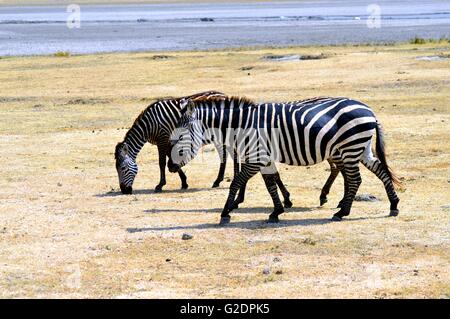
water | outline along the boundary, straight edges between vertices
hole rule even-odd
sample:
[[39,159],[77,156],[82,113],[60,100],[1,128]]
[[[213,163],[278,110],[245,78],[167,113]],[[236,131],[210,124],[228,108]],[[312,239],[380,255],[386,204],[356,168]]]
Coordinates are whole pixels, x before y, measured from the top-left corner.
[[405,41],[417,36],[428,38],[450,37],[450,1],[376,1],[381,11],[380,28],[369,28],[367,23],[370,13],[367,6],[370,2],[359,0],[351,1],[306,1],[298,2],[235,4],[173,4],[81,6],[81,28],[67,28],[66,20],[70,15],[63,6],[43,7],[0,7],[0,56],[50,54],[60,51],[68,51],[72,53],[85,53],[131,51],[158,51],[208,49],[248,46],[273,46],[356,43]]

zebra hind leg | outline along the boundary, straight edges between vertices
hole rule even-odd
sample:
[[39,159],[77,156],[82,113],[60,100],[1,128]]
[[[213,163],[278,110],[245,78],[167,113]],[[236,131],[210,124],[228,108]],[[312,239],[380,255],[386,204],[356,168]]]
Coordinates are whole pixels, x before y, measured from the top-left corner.
[[354,163],[349,163],[344,162],[343,172],[346,176],[347,181],[346,182],[348,186],[348,192],[344,196],[340,210],[333,216],[332,221],[341,221],[344,216],[349,216],[350,212],[353,201],[359,187],[362,181],[360,173],[359,168],[358,162]]
[[277,191],[278,190],[277,185],[277,179],[279,179],[279,174],[277,177],[277,173],[273,174],[263,174],[264,181],[266,186],[269,193],[272,198],[274,206],[274,210],[270,215],[268,221],[268,223],[277,223],[280,221],[279,220],[278,216],[284,212],[283,204],[282,204]]
[[220,225],[228,224],[231,218],[229,213],[233,210],[233,206],[236,195],[238,190],[252,177],[259,171],[259,166],[252,164],[243,164],[241,170],[234,178],[230,186],[229,194],[223,210],[221,216]]
[[320,206],[322,206],[328,201],[327,196],[329,194],[331,187],[339,173],[342,169],[342,163],[338,162],[335,162],[331,159],[328,160],[330,167],[330,174],[326,182],[321,191],[320,200]]
[[379,159],[373,156],[364,157],[361,161],[363,164],[365,166],[373,173],[383,182],[388,198],[390,202],[390,216],[397,216],[399,213],[398,207],[399,199],[397,195],[391,178],[386,168],[382,164]]
[[233,203],[233,209],[235,209],[239,208],[239,204],[243,203],[245,199],[245,195],[247,182],[245,182],[240,188],[236,199]]
[[339,202],[336,208],[341,208],[345,199],[348,194],[349,190],[348,179],[346,174],[344,170],[341,167],[341,173],[343,177],[344,183],[344,194],[342,198]]

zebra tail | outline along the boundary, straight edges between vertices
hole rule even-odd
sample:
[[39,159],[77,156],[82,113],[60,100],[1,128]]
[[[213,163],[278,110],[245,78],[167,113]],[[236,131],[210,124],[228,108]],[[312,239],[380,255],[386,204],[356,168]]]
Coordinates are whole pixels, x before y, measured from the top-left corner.
[[401,187],[402,183],[395,173],[393,171],[387,164],[385,148],[384,137],[383,130],[381,125],[377,120],[376,133],[377,136],[376,141],[376,149],[375,149],[377,157],[387,172],[387,173],[391,180],[397,187]]

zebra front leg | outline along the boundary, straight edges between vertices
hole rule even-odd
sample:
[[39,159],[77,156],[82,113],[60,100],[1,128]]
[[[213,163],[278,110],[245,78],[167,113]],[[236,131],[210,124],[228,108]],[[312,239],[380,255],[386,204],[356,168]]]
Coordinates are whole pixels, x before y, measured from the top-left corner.
[[166,183],[165,171],[166,165],[166,158],[167,146],[161,145],[160,144],[156,147],[158,147],[159,163],[160,175],[160,179],[159,183],[155,188],[155,192],[157,193],[162,192],[163,187]]
[[349,216],[352,204],[358,189],[362,181],[359,169],[358,161],[357,163],[344,163],[343,171],[345,178],[345,182],[348,188],[348,190],[344,196],[344,197],[340,204],[341,206],[339,212],[333,215],[332,220],[335,221],[341,221],[344,216]]
[[[243,203],[245,199],[245,195],[247,182],[245,182],[240,188],[236,199],[233,203],[233,209],[237,209],[239,206],[239,204]],[[236,152],[234,152],[233,156],[233,160],[234,178],[240,171],[240,163]]]
[[182,184],[181,187],[181,189],[188,189],[187,178],[187,177],[184,172],[183,172],[181,168],[178,171],[179,176]]
[[231,218],[229,214],[234,208],[233,206],[234,202],[237,192],[241,187],[247,183],[249,179],[255,175],[259,170],[259,166],[254,164],[243,164],[241,170],[233,179],[232,183],[231,183],[228,197],[221,215],[220,225],[228,224]]
[[216,145],[217,152],[219,153],[220,161],[220,166],[218,175],[212,186],[212,188],[216,188],[220,186],[220,184],[224,179],[224,175],[226,167],[227,157],[226,146],[220,146]]
[[294,205],[293,204],[290,199],[290,194],[289,192],[283,183],[278,172],[275,175],[275,179],[276,183],[282,194],[284,199],[284,207],[286,208],[290,208]]
[[330,174],[326,182],[321,191],[320,200],[320,206],[322,206],[328,201],[327,196],[329,194],[331,187],[342,168],[342,166],[338,167],[339,166],[330,159],[328,160],[330,167]]
[[283,204],[282,204],[277,191],[277,179],[279,179],[278,173],[266,174],[262,173],[265,184],[267,189],[269,193],[272,198],[274,206],[274,210],[270,215],[268,221],[268,223],[277,223],[280,221],[279,220],[278,216],[284,212]]

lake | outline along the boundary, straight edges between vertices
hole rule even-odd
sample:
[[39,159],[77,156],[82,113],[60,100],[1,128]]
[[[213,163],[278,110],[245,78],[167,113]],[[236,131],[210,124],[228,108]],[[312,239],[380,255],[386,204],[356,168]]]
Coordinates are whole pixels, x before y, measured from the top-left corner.
[[215,49],[248,46],[290,46],[297,45],[379,43],[383,42],[406,41],[416,36],[427,38],[450,37],[450,1],[376,1],[377,6],[368,7],[369,1],[354,0],[352,1],[310,1],[270,3],[194,4],[105,5],[85,5],[80,7],[80,28],[69,28],[66,23],[71,14],[65,6],[0,7],[0,56],[53,54],[58,51],[67,51],[74,53],[120,52],[129,51],[164,51],[206,49]]

